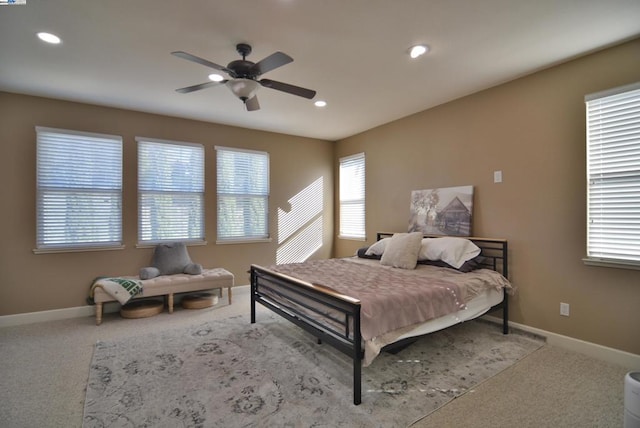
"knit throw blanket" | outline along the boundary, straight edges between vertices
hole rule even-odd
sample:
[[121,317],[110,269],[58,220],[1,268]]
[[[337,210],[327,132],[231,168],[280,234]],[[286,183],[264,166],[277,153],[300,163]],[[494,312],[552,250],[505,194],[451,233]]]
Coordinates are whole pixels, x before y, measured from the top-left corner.
[[133,297],[143,291],[142,281],[128,278],[113,277],[101,278],[97,278],[92,285],[90,291],[90,299],[93,300],[94,291],[96,287],[100,287],[111,296],[124,305]]

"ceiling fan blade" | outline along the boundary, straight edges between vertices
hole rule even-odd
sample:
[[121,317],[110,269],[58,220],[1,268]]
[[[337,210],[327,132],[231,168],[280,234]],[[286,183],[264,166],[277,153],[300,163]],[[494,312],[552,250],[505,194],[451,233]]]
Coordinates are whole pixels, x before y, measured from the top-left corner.
[[263,79],[258,82],[263,86],[272,89],[273,89],[285,92],[291,94],[303,97],[308,99],[312,99],[316,95],[316,91],[296,86],[289,84],[268,79]]
[[252,111],[259,110],[260,106],[258,101],[257,96],[254,95],[254,96],[246,101],[245,104],[247,111]]
[[182,51],[175,51],[171,53],[171,54],[180,58],[184,59],[218,70],[228,73],[231,71],[225,67],[196,56]]
[[227,80],[222,80],[224,81],[217,82],[211,81],[191,86],[182,88],[176,89],[176,92],[183,93],[188,93],[199,90],[214,86],[217,86],[223,84],[227,82]]
[[278,51],[270,55],[252,66],[250,70],[252,74],[253,73],[257,76],[289,63],[293,61],[293,58],[283,53]]

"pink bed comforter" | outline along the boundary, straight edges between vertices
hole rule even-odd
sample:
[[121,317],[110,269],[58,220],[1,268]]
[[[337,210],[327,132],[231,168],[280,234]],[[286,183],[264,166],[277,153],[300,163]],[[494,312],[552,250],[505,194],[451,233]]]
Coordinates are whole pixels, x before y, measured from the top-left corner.
[[318,285],[327,287],[361,301],[361,331],[363,339],[367,341],[389,332],[417,324],[465,309],[465,303],[487,288],[511,287],[509,283],[499,272],[483,269],[464,274],[450,269],[419,265],[415,270],[398,269],[380,265],[378,261],[353,258],[340,259],[316,260],[299,263],[271,266],[272,270]]

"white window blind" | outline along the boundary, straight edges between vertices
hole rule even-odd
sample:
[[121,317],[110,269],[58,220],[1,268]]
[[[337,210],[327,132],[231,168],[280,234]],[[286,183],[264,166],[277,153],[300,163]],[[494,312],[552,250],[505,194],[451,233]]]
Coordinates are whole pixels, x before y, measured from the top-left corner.
[[616,262],[640,266],[640,83],[585,97],[587,113],[587,146],[588,218],[587,259]]
[[365,156],[363,152],[355,155],[339,159],[340,213],[340,221],[339,236],[342,238],[361,239],[365,239]]
[[268,221],[269,173],[269,153],[221,147],[216,147],[217,159],[217,241],[257,240],[269,238]]
[[122,139],[118,136],[88,133],[40,127],[36,127],[37,139],[37,200],[36,215],[37,219],[36,246],[41,250],[69,249],[120,246],[122,242],[122,216],[121,211],[122,189]]
[[171,241],[204,241],[204,150],[203,145],[156,140],[138,137],[138,213],[139,243],[153,243]]

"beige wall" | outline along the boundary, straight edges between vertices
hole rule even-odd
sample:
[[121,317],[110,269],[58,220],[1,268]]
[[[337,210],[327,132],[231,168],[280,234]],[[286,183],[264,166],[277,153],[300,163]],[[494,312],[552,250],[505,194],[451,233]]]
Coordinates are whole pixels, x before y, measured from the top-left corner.
[[[333,199],[336,158],[364,150],[367,164],[367,242],[375,240],[375,231],[402,231],[407,229],[410,190],[465,185],[475,186],[473,234],[509,238],[511,278],[519,293],[512,299],[512,321],[630,352],[640,354],[640,271],[584,266],[581,260],[585,252],[585,147],[584,94],[640,80],[640,43],[639,39],[388,124],[335,143],[95,106],[0,92],[0,175],[4,205],[0,215],[3,239],[0,248],[0,315],[82,306],[91,280],[98,275],[134,274],[151,259],[152,249],[136,249],[137,208],[135,135],[194,142],[206,145],[206,246],[190,247],[191,258],[207,266],[223,266],[235,273],[237,284],[248,284],[247,269],[251,263],[274,263],[278,249],[277,210],[292,211],[291,199],[321,177],[323,181],[323,244],[313,257],[337,256],[351,255],[363,242],[334,239],[333,216],[338,211]],[[124,139],[124,234],[126,250],[35,255],[35,125],[122,135]],[[215,245],[215,144],[269,151],[271,162],[270,228],[275,241],[265,244]],[[559,302],[571,304],[571,317],[559,316]],[[504,183],[493,184],[494,170],[503,170]]]
[[[333,229],[333,142],[263,132],[123,110],[0,92],[0,177],[3,205],[0,215],[1,234],[0,253],[0,315],[4,315],[83,306],[92,280],[99,275],[136,275],[139,268],[150,264],[152,248],[137,248],[137,155],[136,136],[200,143],[205,146],[205,162],[206,246],[193,246],[188,249],[193,260],[207,267],[223,266],[235,274],[237,285],[249,284],[247,271],[252,263],[270,264],[275,262],[279,245],[278,211],[286,213],[289,219],[298,215],[294,197],[318,180],[323,184],[313,198],[322,198],[324,210],[311,219],[322,222],[322,246],[313,254],[314,259],[331,257]],[[35,164],[36,160],[35,125],[83,131],[121,135],[124,142],[123,212],[124,250],[33,255],[35,243]],[[273,239],[271,243],[216,245],[216,216],[215,145],[262,150],[270,153],[270,228]],[[294,236],[282,244],[293,242]]]
[[[640,355],[640,271],[588,266],[582,263],[586,248],[585,125],[584,95],[640,80],[640,39],[575,60],[376,128],[337,143],[336,158],[363,151],[366,155],[367,242],[374,242],[376,231],[407,231],[410,190],[465,185],[474,185],[473,235],[508,239],[510,248],[510,276],[519,293],[512,299],[511,320],[537,328],[634,353]],[[334,256],[350,255],[364,243],[336,239]],[[569,318],[558,315],[560,302],[570,303],[571,313]],[[504,183],[493,184],[493,173],[502,169]]]

